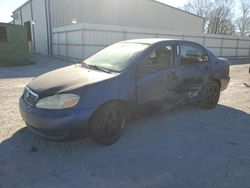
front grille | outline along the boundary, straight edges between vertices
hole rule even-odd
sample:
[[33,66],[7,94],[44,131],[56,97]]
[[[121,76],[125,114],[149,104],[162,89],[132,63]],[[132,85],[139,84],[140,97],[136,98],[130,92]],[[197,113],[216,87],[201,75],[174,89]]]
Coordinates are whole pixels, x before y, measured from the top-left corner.
[[35,105],[38,99],[38,95],[32,91],[32,90],[27,87],[26,87],[24,91],[23,96],[24,99],[28,105],[33,106]]

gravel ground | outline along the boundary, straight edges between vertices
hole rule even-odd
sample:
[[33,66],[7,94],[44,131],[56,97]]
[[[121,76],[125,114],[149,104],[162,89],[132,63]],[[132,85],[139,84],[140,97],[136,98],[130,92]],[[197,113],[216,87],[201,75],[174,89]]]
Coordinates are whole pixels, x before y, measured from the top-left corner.
[[69,188],[114,188],[149,188],[168,187],[181,188],[186,187],[195,188],[250,187],[250,89],[244,86],[245,82],[250,84],[250,78],[248,71],[250,60],[234,61],[231,67],[231,75],[232,79],[228,89],[222,93],[220,103],[216,109],[208,111],[194,106],[186,106],[168,111],[158,113],[151,117],[134,122],[128,126],[120,140],[115,144],[109,147],[104,147],[95,143],[89,138],[81,140],[63,143],[52,142],[40,138],[26,130],[18,109],[18,100],[25,85],[35,77],[47,71],[72,64],[68,62],[41,56],[37,56],[33,59],[37,64],[23,67],[0,68],[0,188]]

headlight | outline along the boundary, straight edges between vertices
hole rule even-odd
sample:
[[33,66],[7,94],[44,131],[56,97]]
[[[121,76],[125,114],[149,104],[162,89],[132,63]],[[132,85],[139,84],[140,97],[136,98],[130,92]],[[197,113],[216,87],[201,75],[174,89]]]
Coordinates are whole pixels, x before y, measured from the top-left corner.
[[72,94],[57,94],[59,95],[49,96],[51,97],[46,97],[42,99],[37,102],[36,107],[42,109],[65,109],[73,107],[79,102],[80,98],[78,95]]

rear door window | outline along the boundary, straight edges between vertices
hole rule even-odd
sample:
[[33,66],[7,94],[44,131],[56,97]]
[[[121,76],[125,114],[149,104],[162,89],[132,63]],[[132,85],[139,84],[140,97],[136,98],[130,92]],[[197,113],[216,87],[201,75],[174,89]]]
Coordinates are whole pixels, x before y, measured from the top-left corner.
[[180,64],[181,66],[192,65],[203,63],[205,63],[209,61],[209,59],[207,51],[199,45],[198,44],[188,43],[181,43],[179,46],[180,60]]

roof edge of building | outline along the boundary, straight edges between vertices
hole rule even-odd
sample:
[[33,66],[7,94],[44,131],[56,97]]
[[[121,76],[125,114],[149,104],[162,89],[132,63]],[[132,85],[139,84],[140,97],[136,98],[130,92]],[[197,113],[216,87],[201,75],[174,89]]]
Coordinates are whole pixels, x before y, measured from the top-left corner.
[[11,12],[13,13],[17,11],[29,3],[30,3],[30,0],[28,0],[25,2],[13,11]]
[[156,0],[148,0],[162,5],[167,6],[171,8],[182,12],[193,16],[198,17],[202,19],[206,19],[203,17],[190,12],[183,10],[179,8],[174,7],[170,5],[164,3]]
[[[164,3],[160,2],[156,0],[148,0],[153,2],[156,3],[160,4],[166,6],[167,6],[171,8],[182,12],[190,15],[204,19],[206,19],[204,17],[194,14],[184,10],[180,9]],[[27,1],[14,10],[13,12],[15,12],[20,9],[27,4],[30,3],[31,0],[27,0]]]

